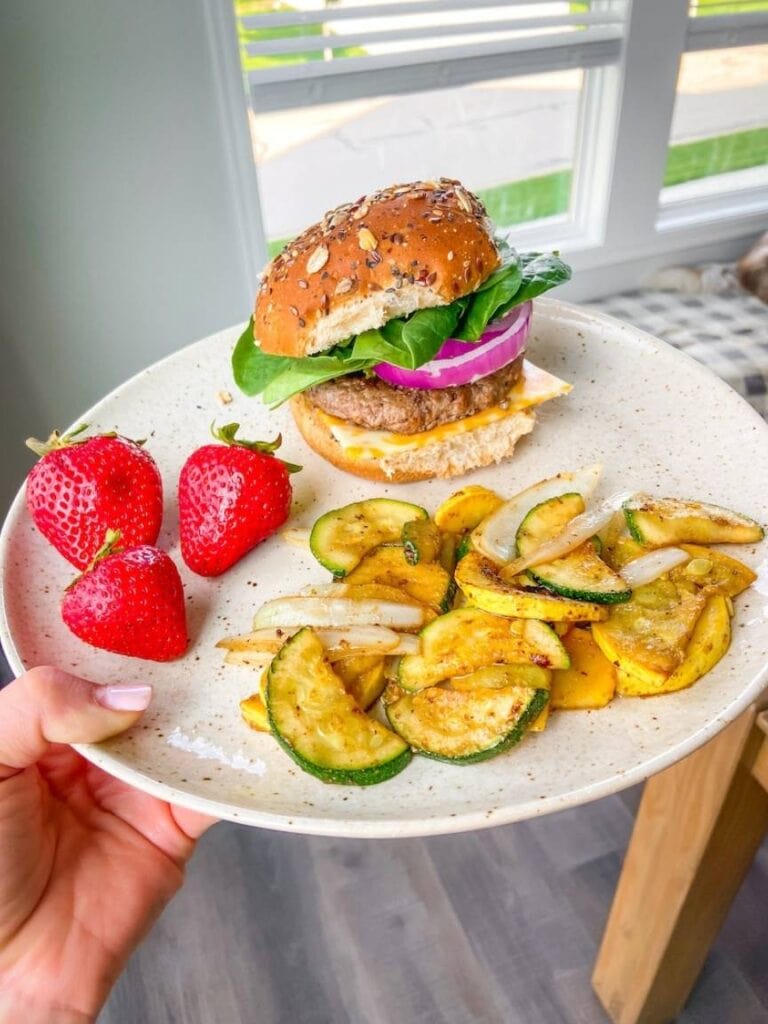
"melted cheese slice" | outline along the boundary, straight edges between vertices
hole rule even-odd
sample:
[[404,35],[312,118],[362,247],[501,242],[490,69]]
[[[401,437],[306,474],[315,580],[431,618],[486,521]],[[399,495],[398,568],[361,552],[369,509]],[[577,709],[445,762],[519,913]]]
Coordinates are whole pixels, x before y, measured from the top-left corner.
[[409,434],[368,430],[316,409],[316,413],[325,423],[338,443],[350,457],[367,458],[380,458],[388,454],[417,449],[429,444],[441,441],[505,418],[559,396],[566,395],[573,386],[525,360],[523,364],[521,376],[503,402],[459,421],[443,424],[424,432]]

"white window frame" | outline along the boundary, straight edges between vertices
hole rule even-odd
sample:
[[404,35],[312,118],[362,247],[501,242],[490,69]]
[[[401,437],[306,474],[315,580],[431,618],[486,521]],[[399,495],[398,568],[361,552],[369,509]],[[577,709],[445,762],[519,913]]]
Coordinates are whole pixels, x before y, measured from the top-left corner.
[[[515,51],[516,73],[532,74],[557,67],[586,67],[569,215],[518,225],[512,237],[520,247],[555,246],[566,253],[576,272],[568,290],[572,298],[585,299],[636,285],[655,269],[672,263],[727,259],[737,256],[760,230],[768,214],[768,184],[759,181],[750,187],[729,188],[729,176],[717,184],[727,189],[716,193],[712,186],[687,190],[677,202],[661,202],[680,62],[683,52],[768,42],[768,13],[723,15],[688,18],[689,0],[625,0],[593,0],[593,9],[607,12],[627,10],[622,46],[610,28],[586,32],[583,41],[554,36],[532,48],[523,39],[504,44],[472,44],[462,55],[463,63],[417,61],[399,72],[407,78],[408,91],[460,84],[475,58],[487,68]],[[216,75],[224,147],[228,153],[233,191],[241,214],[243,259],[254,280],[267,258],[257,179],[247,124],[248,97],[244,94],[232,3],[227,0],[204,0]],[[317,85],[319,68],[298,65],[294,81],[270,89],[270,108],[298,106],[311,88],[314,103],[343,98],[343,75],[328,75],[328,83]],[[348,58],[350,75],[358,75],[357,94],[382,95],[393,80],[386,60],[361,83],[353,58]]]

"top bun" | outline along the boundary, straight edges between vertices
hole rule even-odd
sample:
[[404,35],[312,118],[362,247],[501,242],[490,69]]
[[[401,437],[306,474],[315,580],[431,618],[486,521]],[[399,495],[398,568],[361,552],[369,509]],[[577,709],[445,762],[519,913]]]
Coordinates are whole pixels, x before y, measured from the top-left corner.
[[482,202],[455,180],[443,179],[393,186],[336,208],[288,245],[265,269],[254,312],[254,334],[262,350],[268,354],[301,357],[326,350],[352,336],[423,308],[445,305],[475,290],[500,264],[492,226]]

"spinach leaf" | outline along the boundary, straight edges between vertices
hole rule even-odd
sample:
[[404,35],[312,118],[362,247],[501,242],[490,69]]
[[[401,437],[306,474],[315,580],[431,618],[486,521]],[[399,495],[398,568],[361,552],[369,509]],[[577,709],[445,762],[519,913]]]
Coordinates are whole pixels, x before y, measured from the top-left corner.
[[233,376],[237,385],[247,396],[261,394],[264,402],[274,407],[293,395],[313,385],[372,365],[371,361],[363,363],[351,360],[351,348],[336,349],[318,356],[304,357],[284,357],[265,354],[254,342],[252,320],[236,344],[232,357]]
[[401,325],[395,320],[386,325],[386,334],[384,328],[368,330],[356,336],[352,348],[353,358],[368,361],[372,366],[377,362],[388,362],[397,365],[403,365],[402,359],[408,357],[397,344],[401,330]]
[[522,277],[519,291],[505,312],[513,306],[534,298],[542,293],[568,281],[571,277],[571,268],[560,258],[558,253],[531,253],[520,253]]
[[373,365],[371,360],[356,360],[342,356],[323,353],[309,357],[289,359],[290,365],[266,385],[262,393],[262,400],[273,409],[294,395],[316,384],[368,368]]
[[253,332],[253,318],[237,342],[232,355],[232,366],[235,383],[242,392],[250,396],[259,394],[274,378],[285,370],[288,365],[295,361],[290,358],[264,354],[255,343]]
[[472,342],[479,340],[488,325],[494,318],[497,312],[511,302],[517,304],[517,296],[522,278],[522,274],[519,262],[515,261],[503,269],[494,273],[483,286],[481,291],[474,292],[455,337]]
[[419,310],[406,319],[400,318],[390,321],[381,328],[367,331],[356,337],[352,349],[352,359],[367,359],[373,362],[387,362],[410,369],[417,368],[432,359],[444,342],[455,330],[461,311],[458,302],[447,306]]

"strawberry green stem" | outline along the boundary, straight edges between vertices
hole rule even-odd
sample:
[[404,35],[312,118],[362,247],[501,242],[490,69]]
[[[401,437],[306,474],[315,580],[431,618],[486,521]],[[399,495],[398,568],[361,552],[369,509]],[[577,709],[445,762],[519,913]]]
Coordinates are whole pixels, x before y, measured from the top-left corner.
[[124,440],[129,441],[139,446],[143,446],[147,439],[135,440],[126,438],[113,431],[87,437],[79,437],[82,433],[88,429],[89,424],[83,423],[62,436],[56,429],[52,432],[47,441],[43,442],[35,438],[28,438],[24,444],[41,458],[56,450],[60,450],[90,441],[95,437],[108,438],[120,437]]
[[[272,456],[282,443],[282,437],[279,433],[274,441],[249,441],[236,436],[240,428],[240,423],[230,423],[217,428],[214,421],[211,425],[211,431],[213,438],[229,446],[242,447],[252,451]],[[290,473],[298,472],[303,467],[279,459]]]
[[35,438],[28,438],[25,443],[27,447],[37,454],[41,458],[53,451],[65,448],[82,441],[72,440],[89,428],[87,422],[79,425],[68,433],[61,435],[56,429],[51,433],[47,441],[43,442]]
[[118,553],[123,550],[123,546],[120,544],[122,533],[118,530],[107,529],[105,536],[104,542],[95,554],[90,562],[80,574],[72,580],[66,588],[67,591],[71,589],[86,575],[93,570],[98,563],[110,555]]

